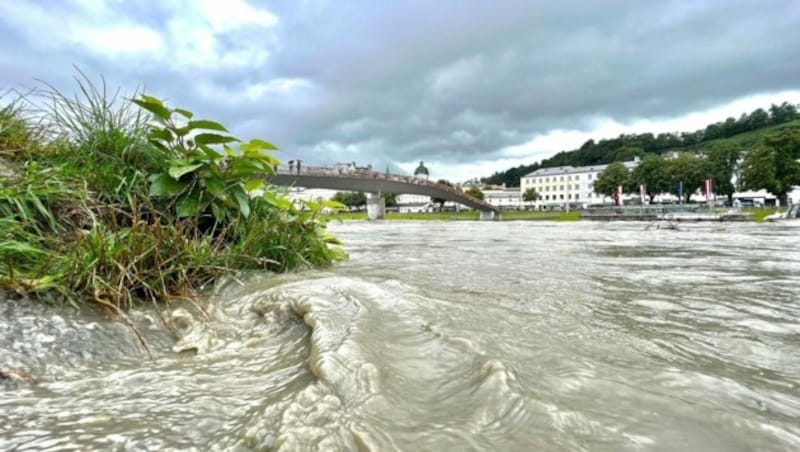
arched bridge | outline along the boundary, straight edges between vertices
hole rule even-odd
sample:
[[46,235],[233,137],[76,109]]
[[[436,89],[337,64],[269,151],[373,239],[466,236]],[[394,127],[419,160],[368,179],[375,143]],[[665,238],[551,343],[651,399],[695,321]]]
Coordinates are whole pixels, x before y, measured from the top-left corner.
[[[299,172],[295,169],[291,171],[281,166],[275,174],[267,176],[267,182],[274,185],[353,191],[362,192],[375,195],[368,198],[368,213],[370,209],[370,202],[378,202],[379,193],[414,194],[435,197],[458,203],[480,211],[482,218],[492,218],[497,211],[496,207],[453,187],[412,177],[362,169],[344,168],[310,167],[303,166]],[[371,218],[382,218],[384,209],[380,207],[378,216],[370,214]]]

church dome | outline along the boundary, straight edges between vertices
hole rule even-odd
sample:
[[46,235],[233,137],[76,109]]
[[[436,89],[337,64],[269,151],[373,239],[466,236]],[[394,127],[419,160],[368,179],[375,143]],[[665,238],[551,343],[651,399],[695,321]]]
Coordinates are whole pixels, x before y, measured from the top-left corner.
[[429,172],[428,170],[424,165],[422,160],[419,165],[416,169],[414,173],[415,176],[428,176]]

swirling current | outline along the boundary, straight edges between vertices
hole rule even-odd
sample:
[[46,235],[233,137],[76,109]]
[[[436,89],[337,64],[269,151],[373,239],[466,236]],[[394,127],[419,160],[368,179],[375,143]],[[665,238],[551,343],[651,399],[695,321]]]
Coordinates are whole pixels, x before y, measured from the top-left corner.
[[135,310],[129,314],[148,344],[149,356],[128,327],[91,312],[18,300],[0,300],[0,450],[78,450],[483,451],[488,450],[607,451],[783,451],[800,450],[800,229],[796,224],[706,223],[684,224],[678,229],[658,229],[643,223],[451,222],[350,222],[332,225],[352,259],[333,268],[282,275],[256,275],[211,289],[203,306],[187,303]]

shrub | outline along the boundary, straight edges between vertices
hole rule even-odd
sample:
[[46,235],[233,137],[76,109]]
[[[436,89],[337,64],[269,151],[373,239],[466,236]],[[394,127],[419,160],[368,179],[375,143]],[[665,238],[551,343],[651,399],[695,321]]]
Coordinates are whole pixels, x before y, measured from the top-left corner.
[[121,100],[118,91],[109,96],[104,82],[98,89],[82,74],[77,80],[81,95],[70,99],[52,88],[42,94],[47,106],[27,115],[24,104],[13,104],[0,111],[0,151],[12,155],[13,176],[0,176],[0,289],[46,299],[66,299],[73,303],[92,301],[121,312],[141,301],[155,302],[192,294],[221,275],[248,270],[284,271],[309,266],[320,266],[346,258],[337,240],[325,232],[326,223],[319,215],[320,208],[343,208],[336,202],[295,204],[271,191],[263,182],[279,161],[270,153],[278,148],[265,140],[240,141],[218,122],[196,119],[189,110],[167,107],[161,100],[142,94],[128,102]]

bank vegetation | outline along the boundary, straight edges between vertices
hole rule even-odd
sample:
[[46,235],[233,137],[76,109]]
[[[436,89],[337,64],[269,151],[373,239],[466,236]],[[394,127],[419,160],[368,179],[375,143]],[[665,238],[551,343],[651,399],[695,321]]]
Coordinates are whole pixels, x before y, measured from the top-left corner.
[[278,164],[273,143],[258,139],[242,141],[217,122],[198,118],[188,110],[170,107],[157,98],[138,93],[127,98],[81,75],[76,79],[78,96],[68,96],[49,86],[23,96],[10,92],[0,95],[0,288],[8,294],[53,301],[65,300],[77,306],[83,303],[97,303],[121,312],[140,302],[157,303],[194,294],[221,276],[249,270],[282,271],[311,266],[323,266],[346,257],[335,238],[326,232],[326,219],[319,215],[320,210],[343,207],[337,203],[291,202],[264,185],[264,176],[270,174]]

